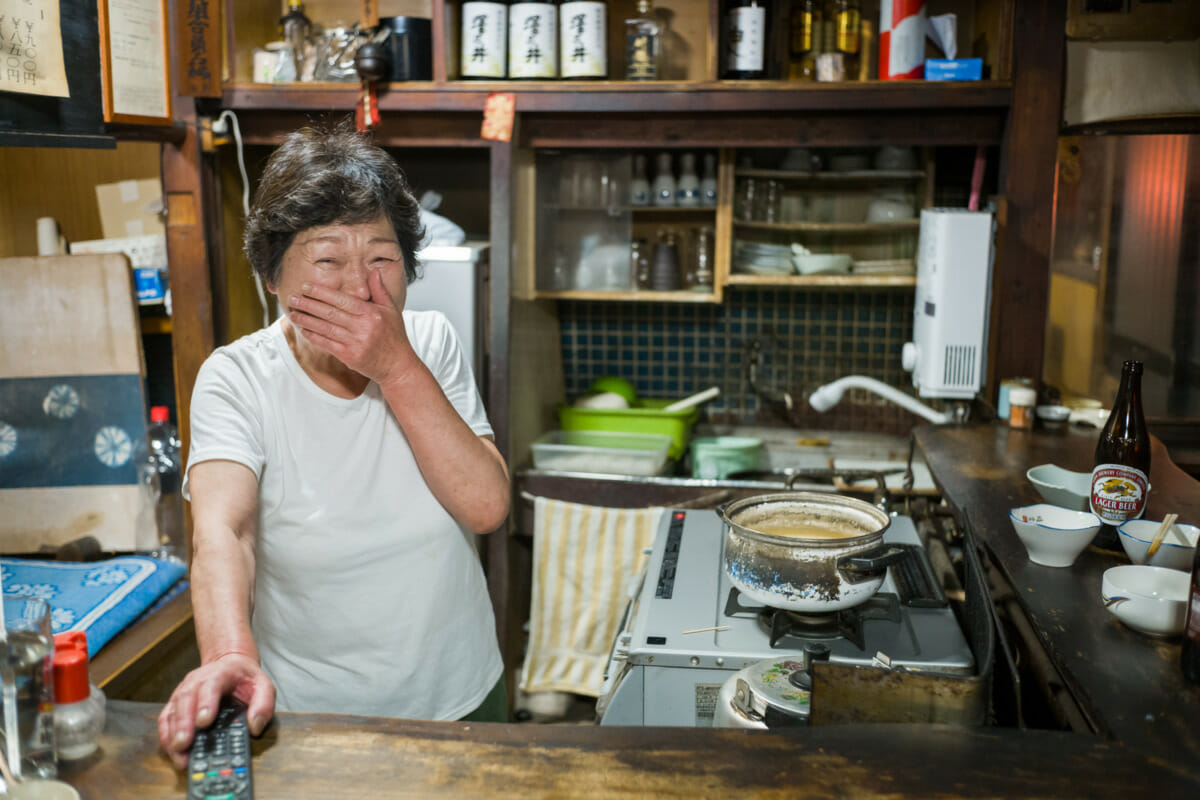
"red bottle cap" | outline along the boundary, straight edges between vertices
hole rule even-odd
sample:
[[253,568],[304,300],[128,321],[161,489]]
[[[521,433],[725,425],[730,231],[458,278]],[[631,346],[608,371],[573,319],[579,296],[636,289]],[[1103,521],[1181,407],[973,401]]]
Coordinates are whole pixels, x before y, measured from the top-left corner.
[[73,647],[61,650],[56,650],[53,661],[53,675],[54,701],[58,704],[76,703],[85,699],[90,695],[87,654]]
[[169,408],[166,406],[153,406],[150,410],[150,421],[157,423],[169,421]]
[[63,633],[55,634],[53,638],[56,651],[61,650],[74,649],[81,650],[86,656],[88,651],[86,633],[79,631],[69,631]]

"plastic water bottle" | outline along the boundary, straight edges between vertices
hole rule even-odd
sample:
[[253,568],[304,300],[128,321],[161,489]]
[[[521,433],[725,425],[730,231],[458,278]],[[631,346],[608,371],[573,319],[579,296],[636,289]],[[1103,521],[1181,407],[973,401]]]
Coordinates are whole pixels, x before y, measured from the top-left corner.
[[185,554],[185,536],[182,511],[181,482],[181,461],[180,442],[176,426],[170,422],[168,406],[153,406],[150,411],[150,424],[147,431],[150,468],[157,473],[160,493],[156,508],[156,519],[160,546],[153,555],[182,561]]

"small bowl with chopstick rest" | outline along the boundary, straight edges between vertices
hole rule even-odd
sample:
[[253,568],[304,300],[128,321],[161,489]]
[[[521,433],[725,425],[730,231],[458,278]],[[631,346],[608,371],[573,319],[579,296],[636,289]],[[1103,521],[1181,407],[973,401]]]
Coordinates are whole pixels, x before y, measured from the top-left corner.
[[1168,528],[1156,552],[1152,555],[1147,555],[1161,521],[1144,519],[1126,520],[1118,529],[1119,538],[1126,553],[1134,564],[1155,566],[1178,570],[1190,571],[1197,543],[1200,538],[1200,530],[1197,526],[1176,522]]
[[1102,576],[1101,596],[1107,610],[1128,627],[1149,636],[1162,637],[1176,635],[1182,632],[1189,593],[1190,574],[1182,571],[1143,565],[1124,565],[1107,569]]
[[1040,565],[1052,567],[1069,567],[1092,540],[1101,527],[1101,519],[1090,512],[1076,511],[1049,504],[1038,504],[1030,506],[1011,509],[1009,513],[1015,532],[1024,545],[1031,561]]

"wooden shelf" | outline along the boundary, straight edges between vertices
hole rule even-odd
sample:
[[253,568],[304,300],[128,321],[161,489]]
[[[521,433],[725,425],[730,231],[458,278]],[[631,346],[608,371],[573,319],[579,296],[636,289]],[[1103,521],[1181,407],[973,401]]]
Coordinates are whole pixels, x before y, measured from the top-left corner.
[[[517,112],[704,112],[816,110],[852,109],[856,110],[1008,108],[1012,83],[1005,81],[946,82],[905,81],[902,85],[888,81],[821,83],[778,81],[702,81],[653,83],[616,81],[478,82],[453,81],[442,83],[431,81],[381,85],[378,97],[380,110],[481,112],[489,94],[496,92],[515,93]],[[299,83],[277,84],[232,82],[224,86],[221,106],[235,110],[352,111],[362,89],[355,83]]]
[[546,291],[538,290],[535,296],[540,299],[622,301],[689,303],[720,303],[720,296],[712,292],[672,291],[661,291],[645,290],[618,292],[614,291],[584,291],[580,290]]
[[925,180],[927,174],[922,170],[900,171],[872,170],[845,172],[811,172],[763,169],[737,169],[735,173],[736,177],[764,178],[791,181],[808,181],[820,183],[865,183]]
[[629,212],[637,216],[651,216],[655,215],[674,216],[712,216],[717,211],[715,206],[686,207],[646,206],[561,206],[547,203],[542,206],[547,209],[559,213],[600,214],[617,215]]
[[914,287],[916,283],[916,275],[855,275],[759,276],[743,274],[730,274],[725,282],[727,286],[767,286],[791,288],[818,287],[849,287],[861,288]]
[[919,217],[914,219],[872,223],[867,222],[857,223],[820,223],[810,222],[774,223],[751,221],[733,221],[734,227],[752,230],[805,232],[875,233],[882,234],[904,231],[918,231],[920,226]]
[[716,206],[681,207],[659,206],[635,206],[630,209],[635,216],[652,216],[656,215],[671,216],[713,216],[717,210]]

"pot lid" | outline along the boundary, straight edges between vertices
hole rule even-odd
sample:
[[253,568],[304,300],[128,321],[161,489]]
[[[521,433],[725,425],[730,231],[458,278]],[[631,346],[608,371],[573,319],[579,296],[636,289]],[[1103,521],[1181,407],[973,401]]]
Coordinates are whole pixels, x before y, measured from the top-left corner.
[[794,673],[806,674],[805,661],[792,659],[768,659],[751,665],[736,673],[732,679],[735,683],[732,704],[747,717],[771,724],[771,718],[781,715],[790,719],[793,725],[809,718],[811,692],[796,686],[792,677]]

